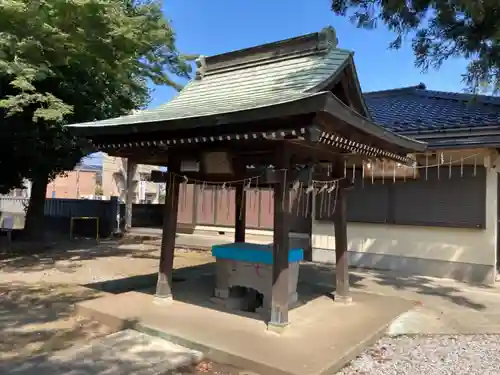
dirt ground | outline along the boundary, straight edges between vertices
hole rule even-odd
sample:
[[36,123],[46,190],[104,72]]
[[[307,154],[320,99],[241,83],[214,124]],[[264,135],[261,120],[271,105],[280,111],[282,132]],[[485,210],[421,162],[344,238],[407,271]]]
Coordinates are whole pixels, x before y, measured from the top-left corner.
[[[19,256],[0,254],[0,361],[23,359],[61,349],[110,333],[109,329],[94,322],[81,319],[73,314],[73,306],[77,302],[101,296],[105,293],[81,286],[84,284],[156,272],[159,259],[159,250],[156,244],[122,244],[112,241],[103,241],[97,245],[93,241],[67,243],[37,255]],[[181,250],[176,251],[175,268],[206,263],[212,261],[210,253]]]
[[[60,243],[35,255],[17,256],[0,252],[0,363],[12,360],[22,360],[85,342],[93,338],[110,333],[108,328],[74,316],[73,309],[76,302],[99,297],[106,293],[82,286],[86,284],[157,272],[159,258],[158,241],[130,244],[120,244],[114,241],[103,241],[96,245],[94,241]],[[451,281],[426,278],[418,276],[395,277],[386,272],[370,271],[352,271],[350,284],[354,290],[397,296],[419,302],[418,319],[408,319],[397,329],[414,334],[471,333],[500,333],[500,286],[471,286]],[[174,267],[178,268],[198,265],[214,261],[209,252],[179,249],[176,254]],[[199,374],[240,375],[246,372],[209,362],[203,362],[195,368],[185,369],[175,375]],[[331,267],[301,267],[301,273],[304,278],[329,287],[333,280]],[[28,249],[29,254],[36,254],[38,249]],[[23,248],[15,250],[22,253]]]

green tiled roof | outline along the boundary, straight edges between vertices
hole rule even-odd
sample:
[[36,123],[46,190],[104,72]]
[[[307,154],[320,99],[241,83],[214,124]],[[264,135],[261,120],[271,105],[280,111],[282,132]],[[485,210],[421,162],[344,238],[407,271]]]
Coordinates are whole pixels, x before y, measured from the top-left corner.
[[270,106],[302,99],[320,92],[325,85],[340,74],[346,65],[352,63],[352,52],[336,48],[336,38],[332,29],[325,29],[324,31],[284,41],[200,59],[197,77],[188,83],[184,89],[171,101],[154,109],[144,110],[127,116],[94,122],[70,125],[72,127],[110,127],[124,125],[143,124],[138,128],[146,130],[149,123],[153,123],[226,114]]

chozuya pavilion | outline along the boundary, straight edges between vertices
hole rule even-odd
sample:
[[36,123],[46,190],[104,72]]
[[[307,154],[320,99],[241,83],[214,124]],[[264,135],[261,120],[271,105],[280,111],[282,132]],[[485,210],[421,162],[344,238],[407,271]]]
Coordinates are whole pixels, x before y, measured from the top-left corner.
[[[333,303],[350,300],[348,271],[346,225],[346,201],[344,191],[351,183],[345,169],[346,160],[388,159],[403,164],[413,163],[411,155],[426,149],[426,144],[394,134],[373,122],[363,100],[351,52],[338,48],[335,32],[331,27],[319,32],[281,41],[198,59],[196,76],[173,100],[157,108],[113,119],[70,125],[75,132],[90,139],[96,148],[113,156],[128,158],[129,176],[135,163],[165,165],[169,171],[153,178],[167,182],[159,274],[156,293],[159,299],[172,298],[172,274],[175,237],[180,187],[186,182],[204,184],[229,184],[236,189],[235,243],[212,248],[217,261],[215,297],[227,298],[231,287],[251,287],[261,292],[268,327],[279,328],[289,324],[289,307],[297,298],[295,293],[298,262],[303,259],[307,246],[291,247],[289,233],[295,216],[311,217],[312,204],[307,204],[308,209],[300,213],[293,209],[303,197],[309,202],[313,192],[328,195],[328,211],[334,218],[336,257],[336,288]],[[273,244],[268,246],[245,243],[245,194],[248,187],[272,187],[274,194],[274,229]],[[261,267],[259,272],[244,272],[256,265]],[[127,203],[130,221],[131,199]]]

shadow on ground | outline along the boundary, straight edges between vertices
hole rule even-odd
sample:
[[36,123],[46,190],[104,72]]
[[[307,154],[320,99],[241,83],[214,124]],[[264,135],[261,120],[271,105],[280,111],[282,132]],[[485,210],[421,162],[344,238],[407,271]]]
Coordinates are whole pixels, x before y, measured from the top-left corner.
[[[0,374],[33,375],[81,374],[85,375],[96,374],[117,375],[138,373],[145,370],[154,373],[155,366],[159,366],[165,354],[160,348],[145,346],[138,347],[138,341],[121,340],[118,348],[115,344],[112,349],[97,343],[89,350],[85,345],[89,340],[112,333],[109,329],[97,323],[75,317],[73,313],[73,307],[76,303],[102,296],[102,292],[76,285],[63,285],[47,284],[33,285],[16,283],[14,284],[0,284]],[[208,362],[204,362],[196,366],[188,366],[171,373],[172,375],[205,374],[218,374],[235,375],[241,373],[231,367]]]
[[[175,300],[190,304],[204,307],[223,312],[228,312],[250,318],[260,320],[263,318],[260,314],[248,311],[230,310],[223,305],[219,300],[213,298],[213,294],[215,287],[215,262],[198,265],[185,267],[173,270],[173,292]],[[84,285],[89,288],[104,292],[118,294],[134,291],[149,294],[154,294],[157,280],[157,273],[152,273],[119,279],[96,282]],[[299,307],[321,296],[332,296],[332,289],[324,286],[305,282],[301,280],[298,285],[298,289],[299,300],[293,308]]]
[[[97,243],[91,240],[86,241],[67,241],[56,244],[48,250],[42,251],[36,254],[25,255],[0,253],[0,271],[5,273],[23,271],[28,272],[55,269],[69,273],[85,265],[82,261],[102,258],[121,257],[152,259],[159,259],[158,243],[124,243],[114,240],[107,240]],[[459,289],[460,284],[448,286],[435,282],[429,278],[418,276],[402,277],[389,272],[373,270],[365,271],[355,270],[351,273],[350,284],[353,289],[371,291],[364,279],[370,279],[372,284],[394,291],[407,291],[419,295],[440,297],[456,305],[480,311],[486,308],[484,304],[476,302]],[[316,285],[318,290],[322,289],[321,293],[327,293],[335,289],[335,269],[333,265],[307,263],[301,266],[300,277],[300,285]],[[208,281],[212,278],[214,272],[210,265],[202,266],[187,267],[177,271],[186,275],[180,277],[189,280],[198,275],[204,275]],[[148,288],[144,283],[154,286],[156,282],[156,274],[148,277],[139,275],[135,277],[139,282],[140,289]],[[117,284],[114,280],[112,290]],[[137,246],[143,246],[140,250]],[[124,283],[130,285],[130,281]]]
[[[77,240],[73,241],[62,241],[55,243],[36,244],[27,242],[15,244],[15,249],[5,249],[0,252],[0,272],[18,271],[22,270],[28,272],[46,270],[55,268],[61,271],[68,272],[72,272],[72,269],[82,267],[81,261],[113,257],[123,257],[159,259],[158,252],[158,247],[154,245],[128,243],[124,244],[119,241],[113,240],[105,240],[98,242],[94,240]],[[62,261],[68,261],[61,265],[56,264]],[[137,246],[145,246],[139,250]]]
[[448,286],[438,285],[430,283],[428,278],[416,276],[414,276],[407,278],[399,278],[397,279],[389,277],[377,271],[376,276],[376,282],[381,285],[389,286],[397,290],[412,290],[421,295],[436,296],[443,298],[456,305],[479,311],[486,310],[486,305],[475,302],[470,298],[463,296],[464,292],[457,288]]
[[2,283],[0,289],[0,359],[26,359],[34,355],[68,347],[81,340],[106,332],[107,330],[95,323],[77,318],[72,315],[73,304],[86,300],[98,297],[103,294],[97,291],[73,285],[37,285],[18,283]]
[[[350,284],[352,289],[372,293],[377,293],[376,287],[386,287],[391,289],[391,294],[400,295],[402,291],[407,291],[410,298],[414,300],[419,295],[443,299],[457,306],[464,307],[478,311],[482,311],[486,309],[485,305],[467,297],[463,291],[456,287],[450,287],[436,284],[430,279],[424,277],[398,278],[382,272],[371,271],[365,274],[359,271],[350,273]],[[208,263],[206,264],[186,267],[174,270],[173,275],[173,292],[176,300],[221,311],[228,312],[225,307],[213,302],[215,264]],[[332,296],[335,290],[335,270],[333,266],[308,263],[301,265],[298,288],[299,303],[294,307],[298,307],[320,296]],[[115,294],[137,291],[154,295],[157,278],[157,273],[153,273],[119,279],[87,284],[86,287]],[[231,311],[240,315],[257,319],[261,319],[258,314]]]
[[[164,351],[159,348],[150,348],[143,346],[138,349],[138,340],[122,339],[112,348],[95,342],[92,349],[83,346],[66,351],[38,355],[27,359],[20,359],[0,364],[1,373],[21,375],[61,375],[65,374],[92,375],[115,375],[143,373],[148,370],[150,374],[155,374],[155,367],[159,367],[165,355]],[[135,348],[133,355],[129,352]]]
[[[369,292],[378,292],[370,288],[369,284],[380,287],[386,287],[386,291],[390,288],[394,292],[410,292],[417,295],[438,297],[447,301],[455,305],[479,311],[486,310],[486,305],[477,302],[472,299],[465,296],[466,293],[457,286],[461,285],[456,282],[455,286],[446,286],[436,282],[430,278],[419,276],[402,276],[387,271],[369,270],[361,270],[357,269],[350,272],[350,284],[353,289]],[[335,266],[319,264],[308,264],[301,266],[301,271],[300,279],[308,282],[317,283],[335,288]],[[370,283],[366,283],[369,279]]]
[[[149,240],[130,238],[122,239],[108,239],[97,242],[93,240],[80,240],[37,243],[29,242],[17,242],[8,247],[0,248],[0,272],[24,271],[30,272],[56,269],[60,271],[70,273],[83,266],[82,261],[114,257],[159,260],[160,241],[156,239]],[[203,253],[207,250],[196,246],[180,245],[178,250],[184,250]]]
[[[103,296],[103,292],[120,293],[136,290],[153,293],[157,274],[148,274],[84,285],[77,285],[9,282],[9,272],[30,272],[55,269],[61,270],[59,263],[63,260],[68,273],[79,267],[85,267],[85,260],[119,257],[158,259],[158,246],[143,247],[138,251],[138,243],[124,244],[119,241],[104,240],[98,244],[90,241],[66,241],[47,248],[42,248],[37,255],[31,248],[27,256],[20,252],[0,254],[0,373],[27,374],[20,371],[31,362],[31,374],[35,372],[44,373],[32,370],[52,351],[67,348],[72,345],[85,342],[91,338],[108,333],[107,329],[93,322],[79,319],[72,315],[74,305],[79,302]],[[455,306],[485,313],[487,306],[477,300],[473,294],[462,290],[459,283],[439,283],[429,278],[417,276],[403,277],[388,272],[372,270],[368,271],[352,270],[350,277],[350,285],[355,290],[373,293],[391,294],[414,299],[419,296],[432,297],[446,301]],[[189,303],[214,307],[209,300],[213,291],[214,263],[186,267],[174,271],[174,292],[176,299]],[[299,293],[309,296],[303,302],[321,295],[330,295],[335,289],[335,268],[331,265],[307,263],[300,266]],[[20,372],[2,371],[2,364],[16,367]],[[198,288],[202,293],[197,296],[191,291]],[[211,256],[207,253],[207,262]]]

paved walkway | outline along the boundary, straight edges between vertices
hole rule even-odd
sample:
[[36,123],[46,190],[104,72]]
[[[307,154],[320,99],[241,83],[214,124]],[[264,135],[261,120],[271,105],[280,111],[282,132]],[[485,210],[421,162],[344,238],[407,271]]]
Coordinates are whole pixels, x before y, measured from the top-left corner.
[[467,334],[500,333],[500,290],[499,286],[491,287],[476,287],[453,281],[419,277],[417,276],[402,278],[387,273],[379,272],[359,271],[361,272],[353,272],[353,278],[362,278],[352,286],[356,289],[379,294],[396,296],[417,301],[419,306],[400,317],[391,327],[389,334]]

